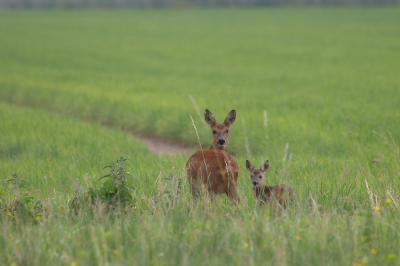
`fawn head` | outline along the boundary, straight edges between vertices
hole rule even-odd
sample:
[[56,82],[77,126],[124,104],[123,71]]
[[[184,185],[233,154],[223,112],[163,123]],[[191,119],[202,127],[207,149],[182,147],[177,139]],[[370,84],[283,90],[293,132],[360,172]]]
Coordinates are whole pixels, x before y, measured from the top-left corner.
[[252,185],[253,188],[261,186],[265,183],[264,182],[263,180],[265,172],[268,170],[269,166],[269,161],[267,160],[262,164],[261,168],[255,168],[248,159],[247,161],[246,159],[246,169],[250,172]]
[[230,111],[226,117],[225,121],[222,123],[217,123],[213,114],[207,109],[206,109],[204,113],[205,117],[205,121],[209,124],[212,130],[213,134],[213,142],[211,146],[211,148],[218,149],[224,149],[225,145],[226,145],[229,134],[229,129],[232,123],[234,123],[236,116],[236,111],[234,110]]

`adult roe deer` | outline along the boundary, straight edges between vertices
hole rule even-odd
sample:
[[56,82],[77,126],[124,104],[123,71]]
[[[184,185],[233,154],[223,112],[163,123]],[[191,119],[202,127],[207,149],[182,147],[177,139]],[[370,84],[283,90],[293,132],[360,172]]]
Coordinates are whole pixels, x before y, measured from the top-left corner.
[[256,200],[260,200],[260,207],[267,203],[276,210],[278,211],[281,209],[286,209],[287,205],[292,204],[295,196],[293,187],[288,184],[280,184],[273,186],[268,186],[264,184],[264,176],[269,167],[269,162],[267,159],[260,168],[255,168],[248,159],[246,161],[246,169],[250,172],[253,192]]
[[209,124],[213,133],[213,141],[209,149],[205,150],[200,150],[194,153],[189,159],[186,164],[186,172],[193,196],[198,195],[203,186],[212,198],[215,195],[225,193],[236,205],[239,200],[237,192],[238,178],[239,169],[237,164],[231,156],[224,150],[229,136],[229,129],[232,123],[234,123],[236,116],[235,110],[230,111],[223,123],[217,123],[212,113],[207,108],[204,113],[205,117],[205,121]]

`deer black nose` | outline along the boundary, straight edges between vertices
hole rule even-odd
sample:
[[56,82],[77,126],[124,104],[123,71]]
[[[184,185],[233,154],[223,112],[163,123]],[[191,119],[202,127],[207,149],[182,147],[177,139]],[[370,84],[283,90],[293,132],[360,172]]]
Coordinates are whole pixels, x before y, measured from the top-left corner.
[[223,139],[219,139],[218,142],[219,145],[224,145],[225,144],[225,140]]
[[253,186],[257,186],[258,183],[254,181],[253,183],[252,181]]

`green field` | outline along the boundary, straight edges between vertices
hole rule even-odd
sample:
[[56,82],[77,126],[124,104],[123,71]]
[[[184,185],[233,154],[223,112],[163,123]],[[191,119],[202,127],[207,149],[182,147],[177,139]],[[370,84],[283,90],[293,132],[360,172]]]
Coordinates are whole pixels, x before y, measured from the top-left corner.
[[[399,200],[400,164],[398,144],[400,140],[400,8],[272,8],[266,9],[59,10],[0,11],[0,202],[0,265],[302,265],[400,265],[400,223]],[[198,141],[190,116],[195,122],[203,147],[210,146],[211,132],[196,111],[196,104],[201,112],[208,107],[221,122],[231,109],[237,109],[237,119],[231,128],[227,149],[234,157],[240,167],[239,182],[240,205],[236,207],[225,197],[219,197],[212,205],[206,201],[192,201],[183,169],[189,155],[162,156],[151,153],[130,131],[137,135],[156,136],[197,146]],[[129,158],[125,168],[133,175],[128,178],[134,188],[132,194],[145,206],[108,216],[99,206],[85,206],[75,215],[70,206],[75,195],[84,195],[107,170],[102,171],[103,165],[122,156]],[[244,162],[248,158],[258,167],[263,159],[270,159],[271,167],[267,175],[269,184],[290,183],[295,189],[297,198],[295,214],[278,215],[256,208]],[[28,222],[3,210],[25,195],[41,202],[41,210]],[[18,189],[8,181],[16,171],[26,182],[26,188]],[[387,138],[387,143],[372,130]],[[264,110],[268,119],[266,128]]]

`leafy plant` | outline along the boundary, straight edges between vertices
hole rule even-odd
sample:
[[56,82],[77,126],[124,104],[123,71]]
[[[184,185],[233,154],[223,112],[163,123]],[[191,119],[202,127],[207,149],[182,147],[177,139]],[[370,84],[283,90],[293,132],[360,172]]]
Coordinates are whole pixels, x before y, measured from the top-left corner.
[[125,209],[131,207],[135,207],[140,206],[143,210],[146,206],[142,204],[143,198],[139,197],[133,197],[133,188],[132,183],[127,180],[128,175],[133,176],[125,170],[125,161],[130,159],[126,159],[122,156],[115,162],[113,161],[108,165],[103,168],[103,170],[108,168],[110,172],[100,177],[98,181],[103,180],[103,182],[99,188],[91,187],[87,191],[92,203],[100,202],[106,204],[113,209]]

